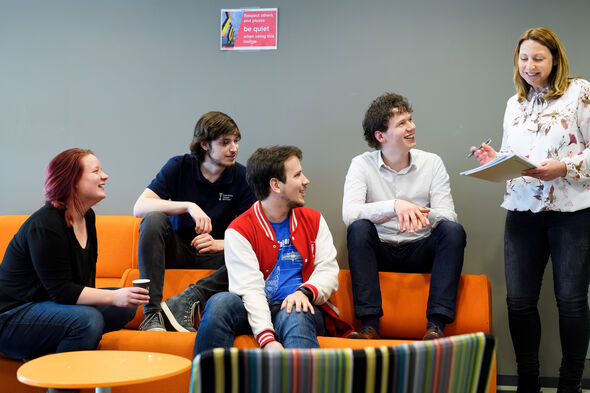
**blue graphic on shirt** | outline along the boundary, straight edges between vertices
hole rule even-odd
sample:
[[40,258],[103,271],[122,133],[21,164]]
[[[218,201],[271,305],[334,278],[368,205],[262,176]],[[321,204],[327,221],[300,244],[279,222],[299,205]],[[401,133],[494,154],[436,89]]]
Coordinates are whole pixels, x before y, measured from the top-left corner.
[[280,223],[271,223],[278,243],[280,243],[277,261],[273,270],[267,278],[265,284],[265,292],[268,301],[282,301],[289,295],[296,291],[302,285],[302,277],[301,273],[302,267],[302,258],[300,254],[291,242],[290,236],[289,217]]

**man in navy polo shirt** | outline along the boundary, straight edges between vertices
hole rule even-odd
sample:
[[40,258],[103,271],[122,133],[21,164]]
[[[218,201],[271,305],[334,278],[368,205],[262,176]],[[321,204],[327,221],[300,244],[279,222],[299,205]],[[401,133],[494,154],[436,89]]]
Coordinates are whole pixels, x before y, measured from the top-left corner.
[[[143,218],[139,229],[138,262],[141,277],[150,279],[150,301],[144,308],[145,319],[140,326],[140,330],[165,331],[164,314],[177,331],[194,331],[193,316],[195,308],[215,293],[227,290],[227,273],[224,263],[224,231],[233,219],[249,208],[256,199],[246,181],[246,171],[244,166],[236,162],[240,132],[235,122],[226,114],[219,112],[208,112],[200,118],[195,127],[193,140],[190,146],[191,154],[172,157],[164,166],[136,201],[134,208],[134,216]],[[191,268],[218,269],[215,273],[189,286],[184,292],[161,303],[165,268]]]

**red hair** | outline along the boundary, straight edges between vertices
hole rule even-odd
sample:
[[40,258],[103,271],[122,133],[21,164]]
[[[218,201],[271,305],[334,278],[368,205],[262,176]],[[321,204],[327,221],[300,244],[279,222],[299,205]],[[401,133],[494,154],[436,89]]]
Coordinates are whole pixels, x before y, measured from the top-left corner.
[[[51,204],[58,209],[66,209],[66,204],[71,201],[75,210],[84,215],[83,207],[76,191],[76,187],[82,175],[83,171],[82,158],[94,152],[79,148],[71,148],[60,153],[52,159],[48,166],[46,171],[45,190],[46,202]],[[66,216],[66,221],[70,221]]]

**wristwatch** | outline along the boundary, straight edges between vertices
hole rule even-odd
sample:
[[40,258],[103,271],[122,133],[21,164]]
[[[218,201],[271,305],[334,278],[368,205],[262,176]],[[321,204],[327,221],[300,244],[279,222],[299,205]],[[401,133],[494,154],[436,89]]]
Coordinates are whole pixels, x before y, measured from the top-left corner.
[[298,290],[302,292],[308,298],[310,302],[313,302],[313,294],[311,290],[307,288],[302,286]]

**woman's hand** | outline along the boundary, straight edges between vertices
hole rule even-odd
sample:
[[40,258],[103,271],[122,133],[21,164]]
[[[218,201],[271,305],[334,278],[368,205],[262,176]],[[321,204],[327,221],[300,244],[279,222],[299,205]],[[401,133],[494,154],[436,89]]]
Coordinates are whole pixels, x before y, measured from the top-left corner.
[[495,150],[490,146],[482,142],[481,148],[476,148],[475,146],[471,146],[470,151],[474,152],[474,155],[478,161],[480,165],[486,164],[496,158],[497,158],[497,154]]
[[529,176],[544,181],[549,181],[553,180],[557,178],[566,176],[567,172],[567,167],[565,163],[558,161],[552,160],[550,161],[546,161],[541,163],[539,167],[523,171],[522,172],[522,176]]
[[147,304],[149,300],[149,293],[146,289],[138,287],[125,287],[113,291],[112,305],[120,307],[136,307],[140,305]]

